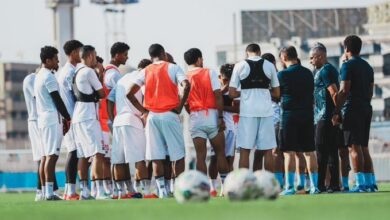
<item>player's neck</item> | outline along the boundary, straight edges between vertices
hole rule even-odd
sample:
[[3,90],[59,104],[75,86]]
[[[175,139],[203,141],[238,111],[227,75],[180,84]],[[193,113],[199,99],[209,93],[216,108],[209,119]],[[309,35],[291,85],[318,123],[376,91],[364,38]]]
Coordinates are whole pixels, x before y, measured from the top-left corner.
[[119,67],[121,64],[117,61],[113,59],[113,60],[110,61],[110,64],[115,65],[113,66]]

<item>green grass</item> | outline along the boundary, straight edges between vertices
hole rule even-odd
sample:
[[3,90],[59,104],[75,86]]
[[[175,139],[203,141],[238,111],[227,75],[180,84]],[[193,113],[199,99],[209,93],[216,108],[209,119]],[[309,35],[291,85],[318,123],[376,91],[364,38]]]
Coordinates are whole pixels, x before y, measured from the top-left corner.
[[144,219],[163,220],[195,219],[198,220],[209,219],[216,220],[220,219],[225,220],[235,219],[240,220],[282,220],[297,219],[301,220],[305,219],[318,220],[338,220],[342,219],[365,220],[372,219],[377,220],[386,219],[390,219],[390,184],[380,186],[381,192],[375,193],[353,194],[322,194],[313,196],[307,195],[300,195],[280,197],[275,201],[268,201],[262,200],[247,202],[231,202],[226,199],[222,198],[211,199],[209,203],[186,204],[182,205],[176,203],[175,199],[155,200],[84,201],[33,202],[34,193],[15,194],[5,193],[0,193],[0,219],[4,220],[13,219],[37,219],[41,220],[48,219],[54,220],[99,219],[111,220],[118,219],[135,219],[140,220]]

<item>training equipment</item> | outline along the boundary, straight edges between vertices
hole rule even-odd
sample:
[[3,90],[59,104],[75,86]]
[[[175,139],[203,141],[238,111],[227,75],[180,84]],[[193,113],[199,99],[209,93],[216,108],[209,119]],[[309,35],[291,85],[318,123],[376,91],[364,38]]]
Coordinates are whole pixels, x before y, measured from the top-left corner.
[[195,170],[190,170],[192,171],[187,171],[181,174],[175,181],[174,196],[179,203],[192,202],[205,202],[209,200],[210,196],[210,187],[208,177],[204,174],[200,172]]
[[254,174],[256,178],[257,182],[257,185],[260,190],[260,194],[259,197],[272,200],[277,198],[280,192],[280,186],[273,173],[270,172],[265,170],[261,170],[263,171],[256,171]]
[[233,201],[248,200],[254,199],[258,198],[261,193],[258,187],[257,180],[253,173],[250,170],[241,168],[242,169],[235,170],[228,174],[225,181],[224,190],[223,194]]

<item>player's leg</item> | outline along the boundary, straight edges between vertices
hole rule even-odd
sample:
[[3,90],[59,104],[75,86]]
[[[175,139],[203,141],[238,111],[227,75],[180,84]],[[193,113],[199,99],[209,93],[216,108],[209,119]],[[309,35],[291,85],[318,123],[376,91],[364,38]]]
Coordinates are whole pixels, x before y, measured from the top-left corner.
[[172,197],[173,197],[173,188],[171,188],[171,186],[173,179],[173,172],[172,161],[171,163],[170,159],[168,154],[167,156],[164,163],[165,186],[169,196]]
[[217,160],[217,158],[215,154],[211,156],[210,159],[208,170],[208,174],[210,179],[210,193],[212,197],[216,197],[217,195],[217,189],[218,183],[217,179],[218,175]]
[[312,152],[304,152],[304,155],[307,166],[308,171],[310,180],[310,194],[315,194],[319,193],[318,186],[318,164],[316,155],[314,151],[310,151]]
[[56,163],[58,159],[58,156],[54,154],[47,156],[47,158],[45,164],[45,169],[44,167],[45,173],[46,191],[46,199],[49,200],[53,200],[54,196],[54,187],[55,173],[55,169]]
[[297,186],[297,191],[300,191],[305,189],[306,179],[306,163],[305,158],[302,152],[297,152],[295,156],[296,162],[296,168],[298,177]]
[[356,180],[355,187],[350,191],[357,192],[364,192],[365,190],[363,189],[365,184],[364,177],[364,158],[363,154],[362,147],[358,145],[352,144],[350,148],[349,149],[352,167],[353,170],[355,174],[355,182]]
[[72,150],[74,151],[69,152],[67,156],[65,168],[66,180],[67,185],[67,189],[64,194],[64,199],[69,200],[77,200],[80,198],[79,197],[76,193],[76,187],[77,167],[78,161],[77,154],[77,150]]
[[261,170],[263,167],[263,156],[264,156],[263,152],[259,150],[255,150],[254,154],[253,167],[253,171]]
[[87,199],[91,199],[91,194],[89,189],[88,178],[89,180],[88,173],[89,167],[90,165],[88,159],[89,161],[89,158],[81,157],[79,155],[78,166],[78,172],[80,184],[81,193],[80,194],[80,200]]
[[261,167],[268,171],[273,172],[273,165],[272,150],[276,148],[277,147],[276,136],[274,128],[274,120],[273,116],[269,117],[264,117],[256,118],[257,122],[258,120],[258,125],[257,136],[255,144],[257,150],[256,151],[260,153],[260,157],[263,158],[259,160],[261,165],[264,161],[264,165],[262,166]]
[[290,195],[295,194],[294,183],[295,179],[296,165],[296,153],[292,151],[285,151],[284,153],[283,151],[284,159],[285,181],[285,189],[282,193],[282,195]]
[[46,186],[45,182],[46,184],[45,175],[45,171],[44,169],[46,161],[46,157],[44,156],[42,156],[40,161],[39,170],[39,176],[41,184],[42,190],[42,199],[45,199],[46,193]]
[[368,192],[374,192],[378,190],[376,183],[374,172],[374,169],[372,159],[369,150],[368,145],[370,130],[372,114],[372,110],[369,110],[366,114],[363,129],[363,137],[362,150],[364,161],[364,169],[365,183]]
[[316,154],[317,152],[318,168],[318,188],[321,192],[325,192],[326,190],[325,181],[328,165],[329,153],[328,146],[318,146],[317,149]]
[[[216,134],[216,136],[214,132],[211,132],[211,134],[209,134],[211,146],[212,146],[214,151],[217,158],[217,166],[218,170],[221,180],[221,195],[222,195],[225,179],[230,170],[229,167],[226,157],[225,150],[225,137],[224,132],[219,132],[216,130],[214,131],[219,133]],[[207,154],[207,150],[206,148],[206,152]]]
[[237,139],[237,145],[240,150],[239,149],[240,154],[239,161],[239,168],[245,168],[249,169],[250,151],[255,147],[257,136],[260,121],[253,117],[241,117],[240,115],[240,119],[238,124]]
[[330,163],[329,169],[330,173],[330,183],[329,187],[328,192],[338,192],[341,190],[340,187],[340,165],[339,161],[338,150],[337,146],[333,146],[330,151],[329,157]]

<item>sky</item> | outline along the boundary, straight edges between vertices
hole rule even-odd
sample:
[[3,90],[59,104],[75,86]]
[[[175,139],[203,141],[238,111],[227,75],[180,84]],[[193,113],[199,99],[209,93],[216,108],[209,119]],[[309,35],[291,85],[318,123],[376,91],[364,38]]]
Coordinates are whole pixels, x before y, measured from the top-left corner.
[[[184,63],[183,54],[188,48],[197,47],[203,51],[205,66],[216,68],[216,46],[233,44],[233,14],[245,10],[269,10],[292,9],[328,8],[364,7],[384,0],[271,0],[143,0],[139,0],[139,4],[127,5],[126,12],[125,30],[127,37],[124,41],[130,45],[129,59],[127,64],[135,66],[143,58],[148,58],[147,48],[153,43],[161,43],[167,51],[171,53],[179,64]],[[39,63],[39,52],[41,47],[45,45],[53,45],[53,11],[45,6],[45,0],[0,0],[0,26],[2,30],[0,36],[0,62],[16,62]],[[94,45],[98,53],[104,57],[109,54],[106,50],[105,39],[106,28],[103,7],[91,4],[89,0],[80,0],[80,6],[76,8],[74,17],[75,23],[75,38],[86,44]],[[110,26],[114,25],[111,21]]]

